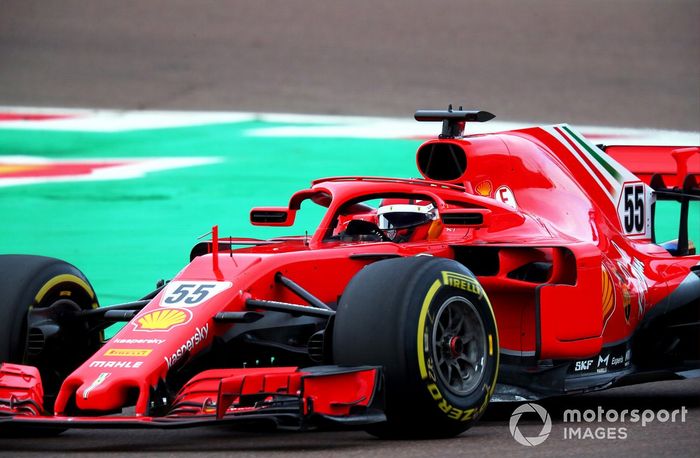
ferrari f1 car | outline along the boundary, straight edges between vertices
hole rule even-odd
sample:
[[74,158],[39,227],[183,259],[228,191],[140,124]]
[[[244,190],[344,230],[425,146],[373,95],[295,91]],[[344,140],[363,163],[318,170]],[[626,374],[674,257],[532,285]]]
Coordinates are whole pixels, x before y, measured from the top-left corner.
[[[464,137],[465,123],[491,120],[490,112],[451,110],[418,110],[416,120],[443,122],[442,134],[419,147],[415,161],[422,178],[340,177],[320,179],[293,195],[285,207],[256,207],[249,213],[252,225],[290,227],[302,206],[323,206],[325,214],[313,234],[266,239],[220,238],[214,226],[210,239],[194,245],[189,262],[170,282],[160,282],[155,291],[134,302],[99,307],[96,293],[81,272],[67,262],[45,257],[5,254],[0,261],[0,430],[33,429],[56,432],[68,428],[174,428],[217,424],[264,425],[302,429],[329,426],[360,427],[379,437],[443,437],[457,435],[475,423],[492,401],[516,401],[597,390],[621,384],[700,375],[700,257],[688,235],[698,236],[698,228],[687,221],[691,201],[700,199],[700,148],[595,145],[565,124]],[[679,201],[678,240],[660,244],[654,233],[655,201]],[[103,329],[118,321],[127,324],[106,342]]]

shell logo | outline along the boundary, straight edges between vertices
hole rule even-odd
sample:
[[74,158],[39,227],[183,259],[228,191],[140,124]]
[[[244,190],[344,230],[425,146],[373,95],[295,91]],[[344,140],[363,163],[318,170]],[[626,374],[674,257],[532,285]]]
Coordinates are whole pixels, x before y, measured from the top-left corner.
[[493,187],[492,183],[488,180],[484,181],[483,181],[476,186],[475,189],[476,194],[486,197],[490,197],[493,189]]
[[188,310],[169,308],[162,308],[147,313],[136,319],[134,326],[134,331],[146,331],[150,332],[159,331],[168,331],[178,326],[188,323],[192,317],[192,313]]

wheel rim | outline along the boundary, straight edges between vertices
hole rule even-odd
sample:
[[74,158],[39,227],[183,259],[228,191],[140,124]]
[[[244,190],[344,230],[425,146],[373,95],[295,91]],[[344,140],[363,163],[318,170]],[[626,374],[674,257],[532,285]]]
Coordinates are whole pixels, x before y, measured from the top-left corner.
[[473,392],[480,384],[484,376],[486,357],[486,332],[483,322],[474,305],[465,298],[457,296],[449,299],[442,304],[436,315],[433,327],[432,340],[432,349],[436,362],[436,371],[441,381],[452,393],[462,396]]

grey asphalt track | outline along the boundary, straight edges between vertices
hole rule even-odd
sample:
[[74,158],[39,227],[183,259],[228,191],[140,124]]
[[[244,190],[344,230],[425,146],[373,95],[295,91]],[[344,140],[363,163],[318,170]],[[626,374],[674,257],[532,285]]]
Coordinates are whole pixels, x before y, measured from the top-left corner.
[[1,0],[0,5],[0,105],[81,106],[112,108],[251,110],[255,111],[410,116],[416,108],[443,107],[449,102],[491,110],[503,120],[515,120],[700,130],[700,2],[696,0],[455,0],[333,1],[325,0],[187,1]]
[[[337,456],[362,457],[374,456],[407,458],[418,457],[518,456],[559,457],[626,457],[666,456],[673,457],[696,456],[700,445],[700,383],[696,380],[661,382],[542,402],[554,420],[551,435],[541,444],[530,448],[516,443],[509,431],[509,421],[514,405],[493,404],[480,423],[457,438],[442,440],[416,441],[386,441],[378,440],[361,431],[299,433],[295,432],[236,432],[221,428],[213,428],[171,431],[106,430],[90,431],[70,431],[58,437],[41,439],[0,439],[0,455],[17,456],[38,454],[53,456],[74,456],[78,454],[101,457],[158,455],[163,456],[230,456],[253,457],[274,456],[307,457]],[[658,411],[688,408],[684,423],[678,414],[675,422],[653,422],[643,426],[639,423],[563,423],[563,409],[597,410],[599,406],[605,411],[631,409]],[[576,427],[596,429],[605,428],[607,439],[563,439],[567,427]],[[534,418],[524,418],[518,425],[526,436],[537,436],[543,425]],[[626,438],[622,439],[618,428],[625,428]]]
[[[196,109],[410,116],[415,108],[439,108],[450,102],[491,110],[501,119],[699,130],[700,121],[700,0],[493,0],[482,2],[452,0],[256,1],[50,1],[0,0],[0,105],[145,109]],[[0,439],[0,455],[38,454],[56,456],[79,453],[91,456],[145,455],[325,456],[331,454],[385,457],[535,455],[542,456],[695,456],[700,446],[700,381],[682,381],[639,385],[544,403],[555,417],[552,434],[543,445],[527,448],[513,441],[507,425],[513,406],[495,406],[480,425],[454,440],[393,442],[377,441],[362,432],[243,434],[220,429],[173,431],[72,431],[52,439]],[[563,440],[562,409],[596,407],[611,409],[690,409],[685,423],[630,424],[627,439]]]

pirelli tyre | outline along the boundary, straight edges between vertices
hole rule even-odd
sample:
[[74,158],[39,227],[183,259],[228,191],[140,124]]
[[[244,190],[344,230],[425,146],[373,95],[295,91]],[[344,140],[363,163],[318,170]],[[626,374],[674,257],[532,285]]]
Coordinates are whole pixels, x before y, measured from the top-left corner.
[[368,432],[381,438],[438,438],[455,436],[469,428],[484,413],[495,387],[499,361],[497,328],[493,312],[485,292],[471,272],[457,261],[427,256],[379,261],[364,268],[348,284],[340,300],[335,319],[333,335],[333,354],[336,365],[379,365],[384,367],[387,421],[367,428]]
[[40,370],[45,396],[44,408],[50,412],[56,394],[64,378],[98,349],[102,342],[102,334],[95,322],[85,319],[76,319],[77,312],[98,307],[96,295],[86,277],[74,266],[61,260],[47,257],[26,255],[0,255],[0,361],[35,366]]

